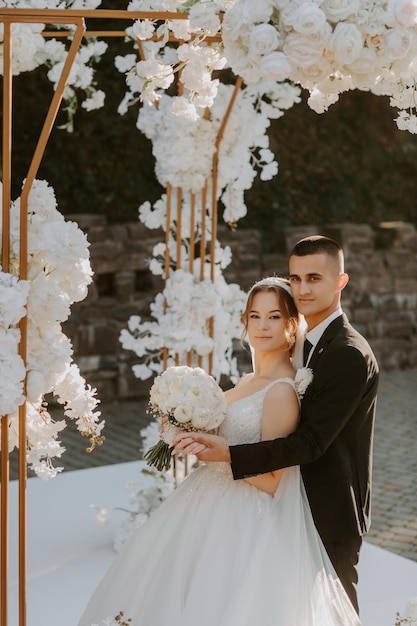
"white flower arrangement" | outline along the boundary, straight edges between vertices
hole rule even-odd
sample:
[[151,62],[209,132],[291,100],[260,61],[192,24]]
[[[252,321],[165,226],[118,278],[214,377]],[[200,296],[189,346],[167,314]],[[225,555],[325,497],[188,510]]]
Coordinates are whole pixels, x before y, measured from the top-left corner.
[[160,471],[170,469],[172,452],[171,444],[176,434],[181,430],[206,432],[217,428],[224,420],[226,416],[227,406],[224,394],[212,376],[208,375],[202,368],[193,368],[186,366],[174,366],[168,368],[159,376],[155,380],[151,388],[149,401],[150,411],[159,424],[160,434],[160,441],[143,455],[149,466],[155,466]]
[[[37,24],[13,23],[12,28],[11,46],[12,50],[12,71],[14,75],[33,70],[43,65],[48,68],[47,77],[55,87],[61,75],[67,53],[68,45],[55,38],[44,38],[41,33],[45,28],[44,24]],[[73,130],[73,119],[79,103],[85,110],[90,111],[100,108],[104,105],[105,93],[97,87],[95,79],[95,66],[100,60],[108,46],[106,42],[90,37],[82,43],[76,57],[62,98],[66,104],[67,122],[60,127],[70,132]],[[95,9],[101,4],[101,0],[25,0],[6,0],[7,8],[62,9]],[[0,73],[3,74],[3,24],[0,24]],[[74,25],[68,24],[68,30],[74,30]],[[59,25],[57,29],[63,26]]]
[[[139,482],[131,481],[126,485],[126,491],[130,494],[128,506],[104,506],[90,505],[96,512],[96,523],[100,526],[106,525],[114,511],[120,512],[128,516],[116,530],[113,541],[113,547],[116,553],[120,552],[132,533],[146,521],[150,515],[174,490],[178,483],[178,474],[179,470],[185,477],[183,460],[176,459],[176,476],[171,469],[163,473],[147,466],[141,468]],[[159,429],[156,421],[152,421],[140,431],[142,442],[141,448],[142,452],[154,445],[159,439]]]
[[[162,351],[164,347],[168,350],[168,364],[172,366],[178,357],[183,363],[190,354],[195,365],[199,360],[206,357],[212,353],[212,374],[218,381],[223,373],[235,381],[238,377],[236,359],[233,354],[233,341],[241,336],[240,316],[244,307],[245,295],[238,285],[227,283],[218,268],[214,282],[207,278],[201,281],[198,277],[197,270],[195,275],[180,269],[171,273],[162,292],[158,294],[150,307],[154,321],[142,321],[141,316],[132,316],[128,323],[128,328],[121,331],[120,340],[125,349],[133,350],[142,362],[134,365],[132,370],[137,378],[146,379],[163,370]],[[210,334],[210,320],[213,320],[213,332]]]
[[[172,207],[171,235],[168,239],[169,256],[174,265],[177,253],[174,236],[181,240],[181,269],[185,272],[188,248],[190,203],[186,192],[195,193],[197,210],[195,217],[197,241],[199,226],[206,216],[201,210],[200,191],[205,186],[208,197],[214,197],[210,178],[215,157],[217,166],[215,197],[224,206],[223,219],[234,226],[247,212],[243,194],[251,187],[258,170],[261,179],[268,180],[277,174],[278,164],[269,148],[267,133],[270,119],[277,118],[300,100],[301,88],[309,90],[308,105],[318,113],[322,113],[338,100],[340,94],[351,89],[368,90],[376,94],[390,96],[391,105],[399,110],[397,124],[400,129],[417,132],[415,72],[417,53],[417,10],[414,3],[403,0],[328,0],[301,2],[297,0],[241,0],[212,2],[172,0],[131,0],[128,10],[179,12],[186,20],[138,20],[126,32],[134,41],[136,52],[116,58],[116,68],[127,75],[127,92],[119,107],[119,113],[125,113],[129,105],[142,100],[136,126],[152,141],[158,181],[163,185],[181,188],[184,194],[182,232],[176,233],[176,208]],[[171,359],[178,348],[172,334],[174,314],[162,312],[170,294],[170,286],[153,304],[154,322],[143,322],[135,316],[121,337],[123,345],[134,348],[144,361],[133,368],[137,377],[146,378],[159,371],[155,358],[165,346]],[[146,202],[139,210],[140,220],[150,228],[165,227],[166,205],[164,196],[152,206]],[[221,126],[235,87],[220,82],[218,70],[225,67],[245,80],[237,94],[226,127]],[[152,273],[163,277],[165,244],[155,247],[149,266]],[[206,342],[188,340],[192,354],[201,354],[210,344],[209,336]],[[178,78],[182,86],[176,97],[166,93]],[[193,326],[191,335],[197,337],[199,330]],[[161,329],[162,321],[167,322],[167,331]],[[138,39],[142,57],[138,57]],[[220,127],[224,133],[218,142]]]
[[[11,350],[2,352],[0,360],[0,368],[9,367],[9,372],[1,377],[0,414],[9,415],[10,433],[9,440],[10,450],[18,446],[18,408],[26,399],[27,434],[27,464],[39,477],[50,478],[63,468],[53,466],[53,458],[61,456],[64,450],[57,438],[59,432],[66,426],[65,419],[55,423],[47,411],[44,396],[51,392],[64,407],[64,415],[75,420],[79,431],[90,439],[90,450],[104,441],[100,435],[104,422],[99,422],[100,413],[96,409],[98,402],[94,390],[86,384],[73,360],[71,343],[62,331],[61,324],[69,317],[71,304],[86,297],[88,285],[92,279],[87,239],[75,223],[66,221],[57,210],[53,189],[44,181],[35,180],[28,198],[28,281],[18,281],[15,275],[0,274],[0,298],[4,303],[0,319],[0,332]],[[20,198],[11,205],[10,219],[11,271],[17,275],[20,243]],[[18,353],[20,333],[16,325],[26,312],[27,305],[27,342],[26,369]],[[26,374],[26,398],[22,394]]]
[[[262,180],[269,180],[278,173],[278,165],[269,147],[267,132],[271,118],[278,118],[288,109],[300,100],[300,88],[287,83],[281,84],[271,80],[261,80],[255,89],[253,85],[240,88],[219,146],[216,142],[234,87],[216,81],[216,87],[210,93],[209,99],[196,96],[209,84],[207,65],[195,62],[190,56],[190,47],[186,55],[181,45],[178,49],[181,61],[185,66],[180,78],[189,86],[181,96],[170,96],[162,91],[172,83],[173,77],[171,55],[172,48],[163,47],[159,51],[158,44],[152,43],[152,60],[138,62],[135,54],[116,57],[116,67],[128,76],[127,83],[128,91],[119,108],[121,114],[126,112],[129,104],[137,101],[147,89],[152,89],[153,95],[147,99],[158,102],[158,107],[145,105],[139,109],[137,126],[152,142],[154,156],[156,160],[155,172],[160,184],[179,187],[184,191],[199,192],[210,180],[214,156],[218,148],[218,166],[217,197],[222,199],[225,209],[223,217],[226,222],[234,224],[248,212],[244,202],[244,191],[250,188],[258,170]],[[201,54],[209,55],[212,47],[200,45]],[[144,77],[147,67],[149,72],[148,83]],[[199,47],[195,42],[193,56]],[[202,115],[209,109],[209,116]],[[159,53],[158,61],[154,57]],[[196,100],[201,104],[196,107]]]
[[[247,213],[243,193],[251,186],[257,171],[265,181],[276,175],[279,167],[269,147],[267,132],[269,120],[278,117],[300,100],[300,87],[309,90],[309,105],[321,114],[347,90],[359,89],[390,97],[390,104],[398,110],[397,127],[417,133],[416,97],[417,13],[416,3],[405,0],[327,0],[304,2],[297,0],[218,0],[209,3],[202,0],[131,0],[128,11],[177,11],[180,19],[135,21],[126,33],[135,43],[135,52],[115,59],[117,69],[127,74],[127,92],[118,110],[122,113],[139,98],[143,103],[136,125],[152,140],[159,182],[183,189],[183,218],[190,210],[189,192],[200,198],[204,186],[208,197],[223,202],[225,221],[233,225]],[[68,317],[71,303],[84,298],[89,278],[88,255],[80,252],[84,245],[76,225],[65,225],[43,206],[45,190],[39,185],[31,191],[29,291],[27,295],[29,352],[27,365],[28,431],[36,443],[28,446],[35,456],[41,448],[48,459],[63,452],[56,442],[58,427],[41,407],[44,393],[57,392],[68,416],[79,420],[78,428],[91,435],[93,444],[101,442],[93,391],[86,386],[71,358],[72,348],[59,326]],[[144,379],[162,371],[161,354],[164,347],[168,352],[168,364],[191,355],[193,363],[212,353],[214,377],[237,374],[232,352],[232,341],[239,337],[241,303],[244,297],[237,285],[227,285],[221,273],[230,261],[230,252],[215,241],[214,280],[205,256],[190,265],[190,227],[185,218],[178,234],[175,207],[167,241],[172,268],[164,292],[155,299],[151,309],[154,322],[132,317],[121,337],[124,347],[135,350],[143,362],[135,366],[135,374]],[[12,70],[15,75],[45,64],[51,82],[56,85],[68,47],[56,39],[44,39],[41,24],[12,24]],[[104,95],[95,84],[94,67],[107,49],[104,42],[90,39],[80,47],[64,95],[69,116],[67,130],[71,130],[78,92],[87,95],[81,105],[88,111],[103,105]],[[16,323],[4,324],[0,329],[6,343],[13,347],[12,382],[3,384],[10,389],[9,400],[14,406],[20,401],[21,365],[16,350],[19,334]],[[100,0],[6,0],[7,7],[95,9]],[[238,93],[219,144],[218,136],[234,87],[220,82],[222,68],[230,69],[245,81]],[[147,202],[140,208],[140,218],[148,227],[165,227],[166,210],[163,198],[152,207]],[[197,201],[195,241],[198,245],[202,221],[206,227],[206,244],[211,240],[209,209]],[[149,269],[164,278],[165,243],[155,247]],[[14,259],[18,259],[19,235],[17,202],[12,213],[12,244]],[[39,415],[51,442],[51,448],[37,437]],[[179,77],[182,87],[177,97],[165,93]],[[211,176],[214,158],[217,163],[217,186],[213,195]],[[71,282],[64,277],[64,270],[75,258]],[[174,235],[180,240],[181,263],[177,262]],[[41,474],[55,471],[41,466],[39,458],[33,462]],[[145,56],[140,59],[136,52],[138,39]],[[183,319],[187,319],[190,333],[184,334]],[[74,405],[74,397],[78,392],[83,399]],[[211,316],[203,316],[201,302]],[[201,262],[203,266],[203,280],[199,280]],[[11,432],[17,427],[12,419]]]
[[[368,90],[378,95],[391,95],[391,105],[402,110],[399,126],[415,133],[415,61],[417,50],[417,10],[414,3],[401,0],[390,0],[379,2],[371,0],[324,0],[320,3],[283,0],[273,3],[263,0],[255,5],[249,0],[238,0],[226,10],[222,25],[222,37],[225,55],[235,73],[241,75],[249,83],[257,83],[260,77],[291,81],[310,91],[309,105],[318,113],[325,111],[345,91],[353,89]],[[410,108],[413,113],[405,113]]]
[[[212,79],[213,71],[229,66],[236,76],[242,76],[246,84],[255,86],[264,79],[278,83],[288,81],[310,91],[309,105],[320,114],[338,99],[340,94],[351,89],[369,90],[377,95],[390,95],[392,106],[399,109],[398,127],[416,133],[416,112],[415,61],[417,54],[417,10],[414,2],[403,0],[329,0],[301,2],[297,0],[261,0],[255,3],[250,0],[223,1],[208,3],[198,0],[188,3],[182,1],[134,0],[129,5],[129,10],[188,11],[188,19],[159,21],[141,20],[128,29],[129,36],[140,40],[148,60],[138,62],[132,54],[129,76],[129,90],[121,106],[121,110],[138,97],[143,101],[152,104],[160,100],[162,91],[172,84],[176,72],[180,72],[184,88],[180,104],[176,105],[175,112],[190,119],[200,117],[205,107],[211,108],[219,88],[218,78]],[[172,46],[170,34],[182,41],[181,45]],[[217,18],[223,12],[222,21]],[[156,36],[156,41],[147,41]]]
[[176,482],[171,472],[166,472],[162,473],[152,468],[141,468],[141,478],[140,483],[130,482],[125,486],[130,496],[128,506],[110,506],[100,507],[95,505],[91,505],[96,511],[96,523],[101,526],[108,524],[111,514],[115,511],[121,512],[127,516],[116,530],[113,541],[113,547],[116,553],[120,552],[131,534],[147,520],[153,510],[154,510],[171,494],[175,487]]
[[28,281],[20,281],[14,276],[0,270],[0,342],[2,349],[0,356],[0,415],[7,415],[12,412],[24,402],[25,398],[23,394],[23,382],[26,374],[24,363],[18,351],[20,339],[20,331],[17,325],[26,314],[26,306],[29,287]]

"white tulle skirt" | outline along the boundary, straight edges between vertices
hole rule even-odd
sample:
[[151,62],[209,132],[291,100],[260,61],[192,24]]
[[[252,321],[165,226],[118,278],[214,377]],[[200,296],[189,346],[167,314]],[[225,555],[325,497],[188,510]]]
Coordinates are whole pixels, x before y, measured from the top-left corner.
[[287,469],[273,498],[243,481],[234,481],[228,463],[202,466],[191,474],[133,535],[117,557],[90,600],[78,626],[99,624],[123,611],[125,619],[132,618],[132,626],[354,626],[361,623],[332,567],[314,526],[298,467]]

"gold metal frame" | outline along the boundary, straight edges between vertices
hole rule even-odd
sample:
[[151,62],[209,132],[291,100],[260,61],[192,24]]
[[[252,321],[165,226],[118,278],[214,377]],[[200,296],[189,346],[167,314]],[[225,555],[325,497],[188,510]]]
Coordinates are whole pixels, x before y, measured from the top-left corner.
[[[2,244],[1,263],[3,271],[8,272],[10,268],[10,218],[12,167],[12,112],[13,90],[11,34],[13,23],[39,23],[47,25],[72,25],[76,30],[43,31],[45,37],[71,37],[72,39],[63,70],[52,99],[22,189],[20,205],[20,238],[19,279],[27,279],[28,271],[27,237],[28,233],[28,197],[37,173],[62,100],[64,89],[82,39],[87,36],[104,37],[125,37],[125,31],[91,30],[86,29],[86,20],[124,20],[130,22],[136,19],[187,19],[188,13],[130,11],[124,10],[16,9],[0,8],[0,21],[4,26],[3,55],[4,59],[3,82],[3,127],[2,156],[3,183],[2,216]],[[9,469],[8,438],[9,419],[7,415],[1,417],[0,534],[0,626],[8,626],[9,554]],[[19,409],[18,511],[18,548],[19,592],[18,596],[19,626],[26,626],[27,515],[26,424],[26,408],[23,404]],[[202,217],[200,247],[201,266],[200,279],[204,279],[204,266],[206,247],[206,219],[210,219],[212,235],[209,251],[211,266],[211,279],[214,280],[214,251],[217,229],[217,169],[219,148],[225,127],[241,84],[241,79],[237,78],[232,98],[218,134],[211,178],[212,193],[209,203],[207,196],[208,182],[201,192],[201,211]],[[173,189],[168,185],[166,191],[167,203],[166,226],[166,240],[167,244],[172,222],[172,201],[176,199],[178,233],[176,267],[180,267],[181,229],[183,189]],[[191,193],[191,215],[190,270],[193,266],[196,251],[194,237],[196,197]],[[22,358],[26,363],[27,341],[27,317],[20,322],[21,339],[19,351]],[[165,276],[170,277],[170,257],[167,245],[165,259]],[[166,366],[167,354],[164,350],[164,365]],[[208,369],[212,368],[212,359],[209,358]],[[187,356],[187,363],[191,364],[191,355]],[[209,41],[219,41],[218,37]],[[199,365],[203,364],[200,356]]]

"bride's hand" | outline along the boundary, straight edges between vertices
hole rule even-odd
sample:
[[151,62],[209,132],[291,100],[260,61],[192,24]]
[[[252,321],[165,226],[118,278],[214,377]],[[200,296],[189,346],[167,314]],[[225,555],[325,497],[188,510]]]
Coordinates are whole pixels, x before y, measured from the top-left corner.
[[207,462],[230,462],[231,458],[228,443],[224,438],[216,435],[210,435],[205,433],[187,432],[182,431],[176,436],[172,443],[175,454],[183,454],[181,455],[191,454],[195,455],[200,461]]

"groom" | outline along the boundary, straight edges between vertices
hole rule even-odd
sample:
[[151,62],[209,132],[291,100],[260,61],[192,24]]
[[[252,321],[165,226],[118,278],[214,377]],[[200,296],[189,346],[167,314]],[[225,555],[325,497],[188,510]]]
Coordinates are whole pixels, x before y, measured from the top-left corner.
[[230,461],[235,480],[300,464],[304,483],[315,523],[332,563],[354,606],[358,612],[357,588],[357,567],[363,534],[369,529],[370,521],[372,446],[376,399],[379,372],[377,362],[367,342],[349,323],[341,308],[340,297],[349,277],[344,271],[343,249],[335,240],[321,236],[313,236],[300,240],[291,251],[289,262],[290,280],[295,304],[307,323],[305,364],[313,370],[313,380],[302,399],[299,426],[296,431],[285,438],[229,447],[224,438],[196,433],[181,434],[174,443],[176,452],[196,454],[201,461]]

